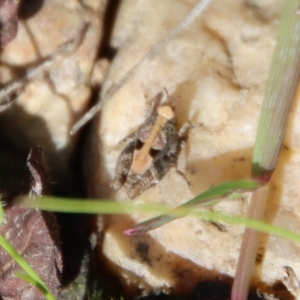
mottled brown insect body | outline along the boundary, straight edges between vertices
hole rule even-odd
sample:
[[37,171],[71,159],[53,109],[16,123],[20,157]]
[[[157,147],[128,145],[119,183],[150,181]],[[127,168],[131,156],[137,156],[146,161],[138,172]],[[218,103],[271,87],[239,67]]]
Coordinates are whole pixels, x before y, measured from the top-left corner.
[[180,149],[180,141],[181,137],[176,130],[176,121],[174,109],[170,104],[163,104],[154,106],[150,115],[142,125],[138,129],[138,130],[121,141],[128,144],[121,153],[117,161],[115,172],[115,177],[111,186],[115,191],[123,187],[129,198],[133,198],[137,196],[147,189],[159,182],[171,168],[176,166],[178,156]]

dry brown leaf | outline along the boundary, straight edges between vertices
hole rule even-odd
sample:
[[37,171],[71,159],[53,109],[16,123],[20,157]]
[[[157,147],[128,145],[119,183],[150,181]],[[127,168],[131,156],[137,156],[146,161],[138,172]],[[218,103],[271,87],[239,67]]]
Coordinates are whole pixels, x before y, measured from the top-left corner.
[[[56,217],[53,213],[44,212],[34,209],[27,209],[10,206],[5,211],[5,220],[1,227],[0,232],[13,246],[17,252],[23,256],[29,264],[37,273],[54,295],[58,294],[62,269],[62,258],[60,249],[59,232]],[[3,298],[8,299],[44,299],[42,293],[35,287],[19,278],[14,275],[18,272],[24,272],[15,262],[11,256],[4,250],[0,248],[0,267],[1,271],[0,284],[0,293]],[[32,176],[30,195],[41,196],[45,191],[49,182],[49,176],[47,164],[42,147],[34,147],[30,152],[27,159],[27,164]]]
[[[57,296],[60,285],[60,275],[62,271],[62,258],[57,244],[58,230],[54,214],[44,213],[34,209],[23,209],[12,207],[5,210],[5,222],[2,226],[0,232],[15,248],[26,260],[33,268],[45,283],[53,294]],[[1,270],[0,285],[0,292],[2,297],[6,299],[22,300],[27,299],[44,299],[44,297],[37,288],[22,280],[16,277],[15,273],[23,271],[7,253],[2,249],[0,249],[0,266]]]
[[16,1],[14,0],[0,0],[0,47],[3,47],[14,39],[17,33],[18,27],[18,21],[17,8]]

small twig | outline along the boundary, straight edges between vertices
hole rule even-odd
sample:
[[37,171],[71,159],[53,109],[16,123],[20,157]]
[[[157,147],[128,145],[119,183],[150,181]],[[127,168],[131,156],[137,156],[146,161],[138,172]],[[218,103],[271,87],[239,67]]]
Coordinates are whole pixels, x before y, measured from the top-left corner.
[[70,133],[72,135],[74,134],[89,121],[93,118],[121,87],[127,82],[136,74],[138,70],[142,68],[158,53],[177,35],[199,16],[209,4],[210,0],[202,0],[193,9],[175,28],[168,32],[166,36],[161,40],[148,52],[144,58],[130,69],[120,81],[116,83],[109,93],[105,95],[101,101],[90,109],[87,113],[85,113],[81,119],[75,123]]
[[77,36],[61,45],[53,54],[48,57],[41,63],[37,66],[31,68],[26,71],[25,75],[18,79],[15,79],[3,85],[0,89],[0,111],[6,109],[9,104],[16,98],[15,95],[17,95],[24,86],[27,83],[45,72],[53,64],[67,55],[74,52],[78,48],[81,43],[87,29],[88,25],[86,24]]

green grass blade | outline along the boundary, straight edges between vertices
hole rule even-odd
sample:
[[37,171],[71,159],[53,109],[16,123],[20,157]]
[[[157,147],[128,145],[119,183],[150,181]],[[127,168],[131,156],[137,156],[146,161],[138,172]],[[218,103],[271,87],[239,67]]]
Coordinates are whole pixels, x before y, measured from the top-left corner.
[[29,283],[39,289],[43,294],[47,300],[55,300],[55,297],[51,294],[47,288],[45,290],[45,286],[42,285],[31,277],[25,274],[19,273],[14,274],[21,279]]
[[[82,206],[82,210],[86,213],[122,214],[143,213],[165,213],[170,212],[170,207],[164,205],[142,204],[137,205],[137,204],[131,202],[121,203],[111,201],[93,200],[70,200],[48,197],[41,198],[38,198],[38,201],[30,199],[26,202],[26,206],[46,209],[47,207],[51,211],[63,212],[64,211],[70,213],[74,212],[78,213]],[[258,220],[242,217],[226,215],[220,213],[207,210],[195,210],[195,206],[192,207],[182,207],[172,210],[173,216],[177,217],[184,216],[188,214],[210,221],[220,222],[224,222],[232,224],[242,225],[263,232],[276,235],[300,244],[300,235],[286,229]],[[63,207],[59,207],[61,201],[65,201]],[[91,204],[91,208],[87,208],[90,206]]]
[[260,178],[269,177],[276,165],[286,129],[288,117],[299,80],[300,68],[300,15],[296,12],[299,10],[300,0],[286,0],[282,20],[280,26],[275,49],[265,91],[256,139],[254,151],[252,172],[253,176]]
[[163,213],[167,211],[167,207],[157,204],[135,204],[123,202],[124,203],[115,202],[110,200],[100,199],[86,200],[88,199],[77,199],[75,200],[63,198],[45,196],[41,198],[35,198],[35,199],[24,196],[17,199],[18,202],[21,207],[32,208],[37,208],[43,210],[57,212],[69,213],[92,214],[116,214],[143,213],[147,213],[151,212],[158,213]]
[[14,260],[27,274],[27,276],[23,277],[27,279],[26,281],[30,280],[30,283],[40,289],[40,290],[47,299],[51,300],[55,300],[55,298],[48,289],[46,285],[45,284],[36,273],[30,266],[26,261],[14,248],[1,234],[0,236],[0,245]]
[[230,181],[217,185],[198,195],[189,201],[182,205],[186,207],[195,206],[206,206],[213,205],[215,201],[214,200],[218,201],[222,198],[233,196],[236,193],[240,194],[246,192],[252,191],[262,186],[262,184],[256,181],[252,180],[241,180],[239,181]]
[[243,180],[241,181],[233,181],[224,183],[211,188],[208,190],[198,195],[189,201],[167,213],[156,217],[138,224],[132,228],[123,232],[127,235],[138,235],[157,228],[170,222],[182,216],[177,216],[176,212],[181,208],[202,207],[206,207],[211,206],[222,200],[225,196],[233,199],[240,196],[244,192],[252,191],[262,186],[261,184],[255,181],[251,180]]
[[[79,212],[95,214],[121,214],[144,213],[166,213],[170,212],[170,207],[160,204],[155,205],[153,204],[138,204],[130,202],[126,203],[120,203],[111,201],[93,200],[71,200],[48,197],[44,197],[42,198],[38,198],[38,201],[27,198],[26,207],[33,207],[47,210],[60,212],[77,213]],[[300,235],[292,231],[257,220],[249,218],[234,216],[230,216],[211,211],[204,211],[198,210],[196,211],[194,206],[190,207],[186,207],[182,206],[172,210],[173,217],[177,217],[184,216],[188,214],[210,221],[218,221],[241,225],[267,233],[276,235],[300,244]],[[247,192],[249,187],[247,186]]]
[[[141,234],[142,233],[157,228],[174,220],[185,215],[179,213],[180,208],[191,207],[206,207],[214,205],[225,197],[230,197],[235,198],[241,195],[242,192],[252,191],[262,186],[261,184],[253,180],[242,180],[240,181],[236,181],[226,182],[211,188],[203,193],[197,196],[180,206],[165,214],[144,222],[141,224],[137,224],[135,228],[139,228]],[[103,205],[99,206],[99,202],[92,200],[93,201],[81,200],[69,200],[47,197],[35,199],[32,205],[43,210],[47,210],[59,212],[86,213],[95,213],[99,214],[108,213],[104,210],[109,209],[113,213],[127,213],[127,204],[121,204],[116,202],[108,201]],[[136,210],[140,212],[141,206],[146,213],[150,209],[152,212],[154,208],[153,204],[148,210],[147,205],[141,205],[138,204],[131,207],[131,211]],[[132,229],[132,232],[126,230],[126,234],[138,234],[138,232]],[[161,206],[157,205],[157,211],[161,210]],[[26,199],[24,203],[28,200]]]
[[300,243],[300,234],[294,232],[281,227],[266,223],[266,222],[254,219],[243,217],[229,215],[225,215],[214,211],[204,211],[198,210],[200,211],[195,211],[190,213],[190,214],[205,220],[213,222],[222,222],[230,224],[240,225],[245,226],[248,228],[256,230],[261,232],[278,236],[296,243]]
[[[299,13],[300,0],[286,0],[284,7],[283,16],[281,21],[266,88],[260,117],[254,150],[252,165],[252,177],[264,182],[269,182],[278,160],[278,157],[286,130],[288,117],[299,80],[300,68],[300,18]],[[254,266],[259,233],[247,228],[244,234],[241,250],[231,296],[231,300],[242,300],[247,299],[248,290]],[[267,194],[267,189],[265,192],[254,196],[251,201],[249,216],[255,218],[262,219],[264,215],[265,206]]]

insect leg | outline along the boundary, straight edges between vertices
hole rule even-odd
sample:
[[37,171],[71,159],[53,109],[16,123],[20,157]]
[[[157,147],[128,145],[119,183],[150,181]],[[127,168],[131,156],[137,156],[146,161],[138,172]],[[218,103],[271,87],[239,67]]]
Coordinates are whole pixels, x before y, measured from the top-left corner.
[[183,138],[192,127],[195,127],[189,122],[185,122],[181,127],[178,132],[178,136],[181,138]]
[[117,190],[121,188],[125,182],[128,173],[132,163],[133,155],[135,147],[135,141],[133,141],[125,147],[118,159],[116,164],[115,175],[114,179],[111,185],[111,187],[115,190]]
[[119,141],[117,145],[118,146],[122,145],[124,143],[128,143],[126,144],[133,142],[136,138],[136,132],[134,132],[130,134],[124,138]]

